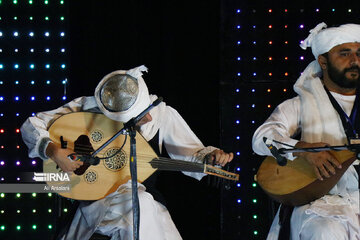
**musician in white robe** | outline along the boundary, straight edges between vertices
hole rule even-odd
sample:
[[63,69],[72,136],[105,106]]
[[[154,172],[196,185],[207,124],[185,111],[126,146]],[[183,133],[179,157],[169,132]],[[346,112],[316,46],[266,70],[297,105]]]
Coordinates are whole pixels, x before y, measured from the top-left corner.
[[[106,75],[99,83],[93,97],[80,97],[55,110],[39,113],[27,119],[21,128],[22,137],[29,149],[29,158],[39,157],[46,161],[49,157],[56,162],[60,168],[66,172],[74,171],[82,165],[80,161],[71,162],[67,156],[73,152],[68,149],[63,149],[53,143],[47,130],[51,123],[64,114],[83,111],[104,113],[108,117],[119,122],[126,122],[135,117],[148,107],[157,97],[153,95],[149,95],[147,87],[142,77],[142,72],[148,70],[144,65],[127,71],[119,70]],[[171,158],[195,162],[203,162],[205,157],[215,160],[215,163],[222,166],[233,159],[233,153],[228,153],[210,146],[205,148],[176,110],[162,102],[143,117],[137,125],[139,131],[146,140],[150,140],[157,136],[159,149],[165,149]],[[131,183],[129,182],[120,186],[116,191],[105,198],[91,203],[87,202],[81,202],[68,231],[61,239],[68,240],[85,240],[90,238],[94,232],[110,236],[112,240],[119,239],[132,239],[133,233],[132,218]],[[138,183],[138,193],[140,205],[140,225],[139,238],[143,240],[173,240],[182,239],[165,206],[154,200],[152,195],[145,191],[145,187]],[[203,177],[203,173],[184,173],[199,180]]]
[[[326,28],[326,23],[322,23],[310,31],[309,37],[300,45],[304,49],[310,46],[316,60],[310,63],[294,85],[294,89],[298,96],[281,103],[266,121],[254,133],[252,145],[256,154],[272,156],[270,152],[263,141],[264,137],[301,148],[306,147],[318,147],[328,145],[343,145],[349,143],[349,139],[359,135],[360,106],[356,103],[359,97],[360,55],[360,25],[354,24],[345,24],[338,27]],[[339,181],[328,194],[308,204],[294,208],[290,221],[290,239],[295,240],[302,239],[347,240],[360,240],[359,209],[359,176],[355,168],[359,161],[355,161],[346,171]],[[342,167],[335,157],[328,152],[312,153],[306,152],[304,153],[287,153],[286,157],[289,161],[293,160],[298,156],[302,156],[310,163],[317,178],[321,180],[329,177]],[[278,212],[272,225],[267,239],[271,240],[278,239],[280,229]],[[272,142],[274,146],[279,148],[289,147]],[[293,138],[300,133],[301,137],[300,141]]]

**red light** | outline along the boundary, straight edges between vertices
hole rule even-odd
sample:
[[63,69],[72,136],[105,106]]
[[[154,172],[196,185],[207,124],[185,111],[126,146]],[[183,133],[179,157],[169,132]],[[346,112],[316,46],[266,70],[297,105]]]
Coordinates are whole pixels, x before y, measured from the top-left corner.
[[269,9],[268,12],[271,13],[272,11],[272,9]]
[[271,108],[271,105],[270,104],[266,107]]
[[21,148],[19,147],[21,146],[17,145],[17,149]]
[[288,57],[284,57],[285,60],[288,60]]
[[270,46],[273,42],[271,41],[269,41]]
[[269,57],[270,62],[272,59],[272,57]]
[[283,89],[284,92],[288,92],[287,91],[286,87],[285,89]]
[[286,28],[288,28],[288,25],[283,26]]
[[16,129],[16,133],[20,133],[20,129]]
[[4,129],[0,129],[0,133],[4,133]]
[[272,76],[272,73],[267,74],[270,76]]
[[267,89],[267,92],[271,92],[271,89]]
[[267,27],[271,29],[272,27],[272,25],[270,25]]
[[285,76],[288,76],[288,74],[289,73],[285,72]]
[[288,44],[288,41],[283,42],[286,44]]
[[283,11],[288,12],[288,10],[286,9]]

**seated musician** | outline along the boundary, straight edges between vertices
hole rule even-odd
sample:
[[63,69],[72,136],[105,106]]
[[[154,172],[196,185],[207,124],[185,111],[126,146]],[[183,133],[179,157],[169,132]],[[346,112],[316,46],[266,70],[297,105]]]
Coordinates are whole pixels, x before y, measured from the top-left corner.
[[[110,73],[103,78],[96,88],[94,96],[77,98],[61,107],[51,111],[41,112],[32,117],[28,118],[21,128],[23,139],[29,149],[29,158],[39,157],[46,161],[50,157],[64,172],[71,172],[77,169],[83,164],[79,161],[71,161],[67,156],[73,152],[54,144],[47,130],[52,122],[64,114],[81,111],[102,113],[110,119],[124,123],[135,117],[148,107],[157,97],[153,95],[149,95],[147,87],[142,77],[142,72],[147,70],[146,66],[142,66],[126,71],[121,70]],[[147,141],[155,142],[159,152],[166,151],[170,158],[195,162],[203,162],[204,158],[211,159],[217,164],[223,166],[234,158],[232,154],[210,146],[205,147],[176,110],[162,102],[142,118],[137,124],[137,129]],[[61,239],[74,240],[85,240],[90,238],[94,232],[109,236],[113,239],[132,239],[133,235],[132,217],[131,182],[122,185],[113,193],[103,199],[92,202],[81,202],[79,207],[68,230]],[[140,209],[140,224],[139,239],[148,240],[164,239],[169,240],[182,239],[165,206],[154,199],[152,195],[145,190],[145,185],[138,183],[138,190]],[[199,180],[203,177],[203,173],[184,173]]]
[[[254,133],[252,145],[256,154],[272,156],[262,137],[277,141],[272,144],[278,148],[289,148],[277,142],[289,144],[297,148],[331,146],[348,144],[351,138],[358,138],[360,133],[360,91],[359,87],[360,69],[360,25],[354,24],[345,24],[338,27],[326,28],[326,23],[321,23],[311,30],[308,38],[300,44],[303,49],[311,47],[315,60],[308,65],[295,84],[294,89],[298,96],[285,101],[278,106],[267,120]],[[292,215],[283,216],[286,211],[279,210],[273,222],[267,239],[314,239],[319,240],[360,239],[359,210],[359,175],[357,171],[358,165],[352,164],[328,194],[310,203],[293,208]],[[290,161],[300,156],[307,160],[319,180],[324,181],[338,171],[342,166],[336,157],[329,151],[309,152],[286,153],[285,157]],[[281,219],[288,219],[290,228],[285,229],[286,223]],[[298,141],[294,137],[300,133],[302,138]]]

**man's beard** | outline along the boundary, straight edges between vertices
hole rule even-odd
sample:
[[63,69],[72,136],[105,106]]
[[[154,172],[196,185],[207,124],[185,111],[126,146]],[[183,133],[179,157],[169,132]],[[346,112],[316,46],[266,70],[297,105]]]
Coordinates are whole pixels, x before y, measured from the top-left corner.
[[[342,71],[340,71],[332,65],[330,61],[328,59],[328,73],[331,80],[337,85],[342,88],[349,89],[354,89],[358,87],[360,76],[360,67],[356,66],[350,67],[351,68],[346,68]],[[358,77],[354,79],[350,79],[346,77],[346,73],[349,71],[354,71],[352,70],[357,70],[358,72]]]

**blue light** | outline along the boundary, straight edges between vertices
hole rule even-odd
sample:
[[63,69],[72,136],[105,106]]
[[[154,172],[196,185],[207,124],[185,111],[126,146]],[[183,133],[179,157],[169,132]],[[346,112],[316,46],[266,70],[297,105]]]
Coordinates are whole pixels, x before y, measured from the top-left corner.
[[18,32],[14,32],[13,35],[13,36],[18,37],[19,35],[19,33]]
[[47,96],[46,99],[48,102],[50,100],[50,96]]
[[241,76],[241,73],[237,73],[238,76]]
[[253,120],[250,122],[253,124],[255,124],[255,121]]
[[236,124],[239,124],[241,122],[238,120],[236,120]]
[[31,37],[35,36],[34,35],[34,32],[30,32],[29,35]]
[[236,139],[239,140],[240,138],[240,136],[237,136]]
[[239,156],[240,156],[240,152],[237,152],[236,155]]
[[15,101],[19,101],[19,97],[17,95],[15,98]]
[[62,64],[61,67],[63,69],[65,69],[66,65],[64,64]]
[[252,92],[255,92],[255,89],[252,89]]
[[30,52],[34,52],[34,49],[32,48],[31,47]]
[[30,115],[34,116],[37,114],[33,113]]
[[240,171],[241,170],[239,166],[238,168],[237,166],[236,171]]
[[19,116],[21,115],[18,113],[16,113],[17,118]]
[[19,83],[19,81],[15,81],[15,84],[18,85]]
[[256,45],[256,41],[253,41],[253,44]]
[[237,29],[240,29],[242,27],[239,25],[237,25]]
[[30,64],[30,68],[33,69],[35,68],[35,65],[34,64]]
[[31,101],[34,101],[35,99],[35,97],[33,95],[31,98]]
[[238,41],[237,44],[240,45],[241,43],[241,41]]
[[240,105],[236,105],[236,108],[240,108]]
[[32,80],[30,83],[32,84],[30,85],[34,85],[35,83],[36,82]]
[[4,68],[3,64],[0,64],[0,69],[3,69]]
[[50,68],[50,64],[46,64],[45,67],[45,68],[49,69]]
[[237,89],[236,88],[236,92],[239,92],[241,90]]
[[0,85],[4,84],[3,83],[3,81],[0,81]]
[[65,35],[64,31],[63,33],[62,31],[60,34],[61,37],[64,37]]
[[18,52],[18,49],[14,49],[14,52]]
[[16,69],[20,68],[19,67],[19,64],[15,64],[14,67]]
[[47,80],[46,83],[47,84],[49,85],[50,84],[50,80]]
[[63,52],[64,54],[65,50],[64,47],[63,49],[62,47],[61,52]]
[[255,104],[252,104],[252,108],[255,108]]
[[241,203],[241,199],[239,199],[238,198],[237,203]]
[[1,33],[0,31],[0,37],[4,36],[3,35],[2,31]]
[[241,184],[239,183],[238,182],[236,186],[238,187],[241,187]]
[[4,99],[4,97],[2,96],[0,96],[0,101],[3,101]]
[[62,99],[65,100],[68,98],[65,96],[63,96]]
[[241,59],[241,57],[238,57],[237,60],[240,61]]
[[45,48],[45,52],[49,53],[50,51],[50,49],[48,47],[46,50]]
[[49,32],[45,32],[44,34],[47,38],[48,36],[49,38],[50,34]]
[[254,71],[253,76],[256,76],[258,74],[255,72]]
[[242,11],[239,9],[238,8],[236,12],[239,13]]

